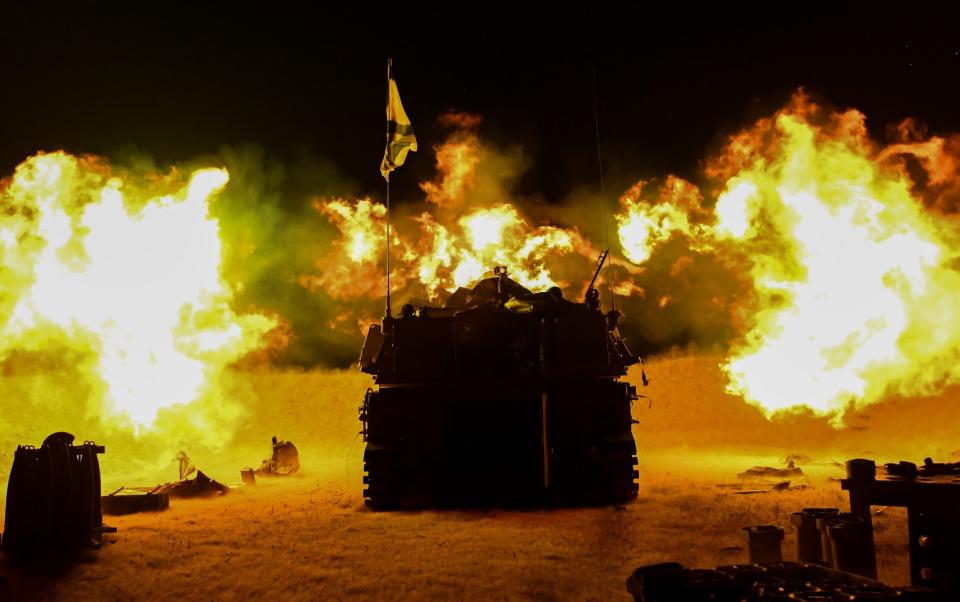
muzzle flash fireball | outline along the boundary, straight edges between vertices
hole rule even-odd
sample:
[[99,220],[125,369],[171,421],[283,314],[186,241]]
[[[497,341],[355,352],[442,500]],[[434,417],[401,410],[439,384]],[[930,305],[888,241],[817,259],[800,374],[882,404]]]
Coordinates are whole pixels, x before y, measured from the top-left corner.
[[[226,170],[214,168],[196,170],[186,180],[176,169],[168,174],[131,174],[112,170],[105,160],[90,156],[76,157],[61,151],[37,154],[18,166],[12,178],[0,182],[0,285],[0,360],[16,355],[61,357],[69,350],[78,358],[72,367],[95,394],[95,415],[138,431],[152,429],[159,416],[175,407],[186,409],[201,398],[212,398],[220,406],[219,378],[229,364],[262,345],[262,336],[274,326],[273,320],[260,314],[236,314],[230,305],[234,293],[222,275],[222,247],[219,223],[209,212],[210,199],[229,182]],[[197,411],[175,425],[181,430],[192,424],[209,431],[212,423]]]

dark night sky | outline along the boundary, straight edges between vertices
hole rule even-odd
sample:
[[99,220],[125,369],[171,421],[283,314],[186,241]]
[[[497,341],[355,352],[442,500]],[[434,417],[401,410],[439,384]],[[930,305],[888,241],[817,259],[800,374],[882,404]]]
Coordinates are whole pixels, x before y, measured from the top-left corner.
[[[0,173],[7,174],[25,157],[42,148],[110,155],[131,147],[169,163],[216,151],[223,144],[255,142],[280,162],[306,153],[331,159],[358,192],[380,193],[378,163],[382,152],[385,57],[393,55],[401,94],[425,151],[445,135],[435,117],[448,110],[481,112],[485,120],[480,133],[500,144],[522,144],[531,163],[518,192],[554,201],[596,181],[591,69],[597,72],[604,155],[611,186],[625,186],[637,178],[673,172],[693,177],[699,161],[729,132],[778,107],[801,85],[832,104],[862,108],[876,134],[907,115],[917,117],[936,131],[959,131],[960,43],[957,20],[930,4],[920,18],[903,5],[882,14],[868,4],[797,5],[792,12],[747,8],[706,13],[692,4],[667,12],[641,4],[585,9],[521,9],[522,3],[451,8],[449,3],[410,8],[397,3],[344,13],[305,3],[165,3],[134,9],[127,4],[85,3],[62,10],[43,2],[29,8],[2,8],[3,83],[0,104]],[[411,159],[397,186],[408,193],[432,172],[433,157],[423,151]]]

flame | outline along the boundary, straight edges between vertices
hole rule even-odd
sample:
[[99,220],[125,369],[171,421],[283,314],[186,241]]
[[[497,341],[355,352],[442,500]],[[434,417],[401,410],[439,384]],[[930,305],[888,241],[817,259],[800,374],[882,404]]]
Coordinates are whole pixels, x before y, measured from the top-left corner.
[[341,199],[322,204],[321,210],[331,218],[331,221],[350,233],[349,237],[343,247],[348,257],[356,263],[364,263],[372,261],[382,251],[385,235],[380,232],[380,224],[385,216],[385,208],[381,205],[374,204],[364,198],[353,207]]
[[420,183],[420,187],[426,195],[426,200],[440,208],[449,208],[457,206],[464,202],[466,192],[474,186],[477,169],[484,151],[475,130],[483,119],[478,115],[467,113],[447,113],[438,118],[441,124],[455,129],[452,135],[442,144],[434,148],[436,160],[437,177],[432,181]]
[[[883,149],[870,140],[863,115],[854,109],[835,113],[814,103],[801,91],[779,112],[730,137],[722,151],[705,163],[705,188],[678,177],[640,181],[623,194],[614,219],[618,241],[628,263],[612,259],[617,270],[600,275],[617,295],[629,295],[655,316],[686,315],[697,305],[668,285],[639,279],[661,249],[673,248],[657,265],[664,278],[690,283],[706,265],[739,283],[725,289],[743,297],[731,300],[707,290],[699,306],[715,316],[730,312],[728,353],[721,366],[730,391],[759,406],[769,415],[803,408],[840,423],[845,408],[867,406],[893,394],[932,393],[960,379],[960,372],[953,367],[960,356],[960,313],[951,301],[960,287],[957,221],[943,215],[957,210],[960,193],[960,137],[927,136],[922,127],[907,119],[894,131],[895,143]],[[531,289],[585,284],[598,249],[577,230],[541,217],[535,220],[518,204],[504,200],[499,184],[489,187],[495,194],[480,194],[478,186],[504,163],[470,130],[475,124],[453,133],[447,142],[437,147],[438,178],[423,185],[425,211],[396,219],[394,278],[399,289],[435,300],[488,274],[495,265],[507,266],[512,277]],[[359,248],[383,248],[383,212],[370,209],[367,200],[347,202],[347,211],[362,217],[357,223],[335,217],[334,200],[317,204],[342,232],[335,245],[359,244]],[[383,295],[382,262],[364,253],[346,254],[354,261],[341,273],[370,273],[376,287],[349,284],[350,295]],[[318,273],[336,273],[331,256],[317,263]],[[709,262],[693,261],[697,255],[712,258]]]
[[955,233],[938,226],[910,191],[908,181],[874,161],[860,113],[849,112],[833,117],[832,122],[819,127],[806,120],[802,112],[786,110],[761,129],[773,135],[781,149],[772,160],[757,160],[733,179],[718,200],[721,233],[742,244],[752,255],[751,279],[763,303],[753,328],[724,368],[731,380],[729,389],[772,410],[804,405],[822,414],[840,410],[849,403],[868,404],[881,398],[891,389],[914,391],[952,373],[952,367],[941,359],[959,351],[958,342],[943,336],[942,327],[958,332],[957,311],[937,311],[936,326],[928,313],[932,307],[945,309],[960,280],[948,263],[955,258]]
[[352,202],[341,199],[315,201],[313,207],[323,214],[339,230],[341,237],[334,242],[325,257],[318,262],[318,275],[301,275],[300,283],[311,290],[321,288],[336,298],[349,298],[379,293],[385,289],[383,268],[380,262],[384,255],[386,240],[386,208],[381,204],[365,199]]
[[447,206],[454,203],[458,203],[462,198],[464,190],[470,187],[473,183],[473,177],[479,160],[478,151],[478,140],[473,134],[458,136],[439,147],[436,151],[436,157],[437,169],[440,175],[436,181],[421,183],[421,189],[426,193],[428,201],[439,206]]
[[261,315],[238,315],[229,307],[232,291],[220,276],[221,246],[218,221],[209,215],[210,198],[229,182],[224,169],[204,169],[193,172],[185,186],[176,172],[154,184],[171,192],[153,197],[136,187],[141,183],[112,174],[103,161],[59,152],[37,155],[22,163],[0,189],[0,201],[5,209],[0,219],[0,277],[5,294],[0,302],[0,358],[19,352],[57,352],[65,346],[82,351],[90,357],[85,376],[103,388],[104,405],[110,415],[126,417],[138,431],[152,425],[161,409],[193,402],[213,389],[223,368],[261,345],[261,339],[274,322]]
[[[563,256],[584,243],[578,232],[547,225],[532,227],[513,206],[504,204],[470,212],[449,227],[439,223],[427,212],[408,220],[419,227],[419,237],[412,236],[410,230],[398,228],[391,245],[395,256],[393,268],[394,281],[399,288],[412,281],[431,299],[471,284],[491,272],[494,266],[505,266],[513,279],[530,288],[538,289],[559,285],[562,281],[554,278],[545,264],[547,258]],[[318,263],[318,276],[308,276],[302,281],[309,286],[321,286],[330,294],[344,298],[353,298],[383,292],[385,286],[379,254],[383,253],[385,238],[384,207],[363,199],[350,206],[339,200],[318,202],[318,207],[341,230],[341,238],[334,243],[333,250]],[[364,249],[364,253],[350,254],[349,249]],[[342,262],[345,250],[350,262]]]
[[[550,224],[534,225],[515,205],[495,199],[478,201],[476,206],[458,216],[454,210],[462,206],[468,194],[476,193],[475,185],[482,156],[489,158],[493,151],[483,149],[473,130],[479,123],[479,117],[461,114],[443,117],[442,123],[459,127],[445,143],[436,147],[438,178],[421,184],[428,210],[404,219],[394,219],[394,234],[392,238],[392,285],[398,288],[413,287],[408,296],[424,296],[433,302],[492,273],[495,266],[506,266],[511,277],[528,288],[539,289],[570,284],[567,280],[556,276],[546,264],[570,254],[593,258],[597,253],[575,228],[564,228]],[[341,233],[327,254],[316,262],[317,274],[300,276],[301,283],[311,289],[319,287],[336,298],[351,299],[383,295],[386,288],[383,260],[385,245],[385,207],[369,200],[319,199],[314,205]]]
[[469,246],[460,250],[461,264],[455,272],[451,283],[457,287],[466,286],[485,273],[481,266],[505,266],[513,279],[530,289],[541,289],[558,285],[545,266],[546,256],[558,256],[574,251],[574,243],[580,235],[575,231],[549,226],[531,227],[519,214],[516,208],[510,205],[503,204],[487,209],[479,209],[458,220]]
[[[657,202],[640,202],[628,194],[623,201],[625,213],[618,217],[620,234],[627,257],[640,264],[652,255],[659,244],[675,236],[688,238],[691,249],[738,259],[753,290],[751,326],[735,344],[722,367],[728,378],[728,390],[772,413],[804,407],[838,422],[845,407],[871,404],[893,393],[931,393],[960,376],[954,365],[960,350],[960,315],[951,302],[960,286],[960,274],[954,268],[958,246],[956,223],[931,214],[917,196],[905,170],[889,165],[888,157],[909,152],[933,167],[955,170],[936,141],[877,150],[867,135],[863,115],[855,110],[832,114],[800,94],[784,109],[731,138],[723,153],[711,161],[706,174],[720,181],[720,190],[707,221],[696,223],[699,206],[670,186]],[[937,169],[931,169],[931,183],[937,183]]]
[[[956,213],[960,207],[960,134],[954,134],[948,137],[936,136],[927,137],[926,128],[909,117],[894,128],[894,142],[880,153],[879,160],[889,162],[902,161],[898,166],[910,180],[915,191],[921,194],[927,206],[946,213]],[[911,176],[910,161],[918,162],[920,169],[921,182]]]
[[641,197],[650,182],[640,181],[625,193],[620,200],[622,211],[614,217],[618,225],[618,233],[624,254],[628,260],[636,264],[642,264],[650,258],[653,248],[659,243],[665,242],[678,233],[684,235],[694,241],[700,240],[705,227],[692,221],[701,213],[700,205],[701,199],[698,189],[692,184],[674,176],[669,176],[659,191],[658,199],[646,200]]

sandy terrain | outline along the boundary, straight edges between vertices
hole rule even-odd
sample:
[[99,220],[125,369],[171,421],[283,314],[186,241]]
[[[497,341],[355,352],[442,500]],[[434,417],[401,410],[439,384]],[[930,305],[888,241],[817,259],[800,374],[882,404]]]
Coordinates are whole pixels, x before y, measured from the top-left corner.
[[[946,417],[957,414],[960,396],[954,389],[932,400],[895,400],[850,418],[856,430],[834,431],[821,420],[799,416],[770,422],[748,404],[724,394],[715,358],[678,356],[649,363],[651,399],[636,403],[636,436],[641,449],[641,492],[638,500],[623,507],[515,511],[499,509],[374,513],[364,509],[361,498],[361,443],[356,436],[355,408],[369,380],[361,374],[334,372],[236,374],[232,386],[249,401],[250,418],[222,451],[189,450],[200,468],[228,483],[237,482],[239,466],[255,463],[267,453],[272,432],[296,441],[302,452],[304,473],[286,481],[264,481],[216,500],[176,502],[165,513],[109,518],[119,530],[99,552],[87,554],[75,567],[45,575],[0,559],[0,574],[8,577],[0,592],[3,599],[247,599],[262,596],[290,599],[628,599],[623,579],[638,565],[673,559],[697,567],[744,561],[746,554],[741,527],[756,524],[789,524],[789,513],[806,506],[845,506],[845,497],[831,478],[843,472],[826,461],[864,454],[882,461],[933,455],[944,459],[954,449],[960,427]],[[805,466],[810,476],[802,490],[742,496],[717,484],[736,482],[736,473],[756,463],[773,464],[789,453],[805,453],[820,463]],[[161,450],[152,461],[132,461],[125,442],[108,449],[103,465],[105,488],[170,480],[175,476],[171,450]],[[889,508],[875,518],[882,577],[893,584],[907,581],[904,514]],[[784,556],[792,557],[793,537],[788,531]],[[16,442],[5,435],[1,443],[11,451]]]

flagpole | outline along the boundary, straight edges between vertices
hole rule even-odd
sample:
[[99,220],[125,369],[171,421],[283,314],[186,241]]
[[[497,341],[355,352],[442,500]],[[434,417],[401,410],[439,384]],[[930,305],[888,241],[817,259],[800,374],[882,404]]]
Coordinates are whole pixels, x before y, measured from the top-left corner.
[[[390,201],[390,172],[388,171],[385,177],[386,181],[386,289],[386,308],[385,312],[387,320],[392,318],[391,307],[391,254],[390,249],[391,237],[390,224],[391,220]],[[390,98],[389,97],[392,62],[392,58],[388,58],[387,65],[387,106],[389,107]],[[389,152],[390,134],[390,123],[388,114],[386,131],[387,135],[388,152]]]

